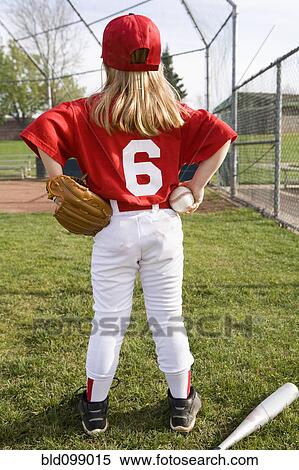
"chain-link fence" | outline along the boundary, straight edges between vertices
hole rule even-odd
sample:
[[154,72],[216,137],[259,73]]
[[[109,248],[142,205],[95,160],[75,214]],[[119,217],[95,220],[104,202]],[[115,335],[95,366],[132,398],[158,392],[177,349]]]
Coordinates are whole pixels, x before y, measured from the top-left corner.
[[259,209],[266,214],[274,217],[286,225],[299,230],[299,84],[298,80],[299,52],[299,46],[234,89],[235,109],[231,98],[219,104],[213,111],[222,119],[230,123],[233,110],[236,116],[236,129],[239,136],[237,142],[233,146],[230,156],[221,167],[218,181],[221,188],[229,192],[232,197],[239,199]]
[[[115,0],[100,4],[95,0],[85,3],[76,0],[70,1],[49,0],[49,7],[56,1],[60,12],[59,17],[55,14],[55,24],[49,24],[43,21],[40,25],[38,12],[34,12],[25,32],[19,27],[20,11],[16,22],[16,15],[9,10],[16,2],[7,0],[0,5],[0,34],[6,47],[11,40],[19,51],[23,51],[35,64],[29,77],[23,72],[12,79],[0,76],[0,94],[8,93],[7,100],[12,102],[18,95],[31,96],[33,88],[40,87],[44,98],[44,104],[32,113],[27,110],[20,109],[22,120],[6,114],[0,125],[0,179],[20,178],[29,174],[33,177],[43,175],[36,166],[35,156],[27,157],[28,150],[18,137],[22,129],[34,118],[39,114],[59,102],[75,99],[72,82],[62,77],[68,77],[80,86],[85,87],[85,96],[98,92],[105,78],[101,64],[101,48],[100,43],[104,28],[109,21],[119,15],[131,12],[148,16],[158,25],[161,33],[163,47],[167,46],[172,59],[175,72],[179,75],[188,94],[184,101],[192,107],[212,110],[215,105],[231,95],[235,66],[235,40],[236,6],[231,0],[147,0],[141,0],[124,9],[122,2]],[[21,160],[30,159],[31,172],[24,172]],[[196,166],[184,169],[184,178],[191,178]],[[64,60],[73,55],[77,58],[75,62]],[[22,8],[28,8],[28,4],[25,0]]]
[[[219,173],[219,186],[230,194],[295,228],[299,229],[299,158],[296,144],[299,139],[299,83],[297,79],[299,59],[297,49],[288,54],[240,85],[235,86],[236,5],[230,0],[176,0],[162,0],[155,2],[144,0],[136,3],[128,9],[113,12],[116,1],[101,7],[101,16],[96,1],[92,2],[92,9],[76,2],[65,1],[60,3],[66,7],[65,21],[61,20],[49,30],[44,28],[36,34],[29,33],[24,36],[15,24],[14,17],[1,10],[1,33],[7,41],[13,38],[14,44],[35,60],[37,53],[37,37],[44,39],[60,31],[65,41],[69,32],[76,28],[76,37],[80,37],[80,46],[85,45],[85,53],[79,68],[70,67],[62,70],[57,64],[57,53],[53,64],[50,59],[42,69],[36,68],[34,78],[17,78],[9,82],[2,79],[0,92],[9,89],[30,96],[32,86],[48,83],[43,89],[47,95],[47,108],[54,104],[58,94],[63,90],[63,100],[73,100],[72,87],[61,79],[66,76],[76,79],[80,85],[88,84],[85,95],[99,91],[104,78],[100,60],[100,39],[107,22],[114,17],[132,11],[150,16],[160,26],[163,42],[168,44],[174,66],[188,91],[193,88],[192,100],[187,98],[192,107],[206,107],[237,130],[239,138],[232,148]],[[22,123],[5,115],[5,121],[0,127],[0,179],[38,177],[43,175],[43,168],[36,168],[37,161],[33,155],[28,156],[28,150],[18,138],[19,131],[28,124],[27,120]],[[182,37],[182,49],[178,50],[174,36],[169,34],[169,30],[177,30],[177,36]],[[196,166],[183,169],[185,180],[192,177]],[[194,82],[196,78],[196,91],[194,95]]]

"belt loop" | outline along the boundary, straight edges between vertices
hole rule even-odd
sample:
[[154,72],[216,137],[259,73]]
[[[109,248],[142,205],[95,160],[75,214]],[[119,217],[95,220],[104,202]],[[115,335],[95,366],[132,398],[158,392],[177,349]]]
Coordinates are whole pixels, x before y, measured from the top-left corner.
[[159,210],[159,204],[153,204],[152,207],[152,212],[158,212]]
[[119,214],[120,211],[119,210],[118,205],[116,200],[110,200],[110,203],[113,211],[113,215],[118,214]]

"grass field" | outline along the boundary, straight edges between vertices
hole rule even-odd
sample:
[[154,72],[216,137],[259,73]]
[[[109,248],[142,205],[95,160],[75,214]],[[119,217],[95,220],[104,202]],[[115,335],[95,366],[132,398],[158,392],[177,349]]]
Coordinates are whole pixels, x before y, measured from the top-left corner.
[[1,159],[4,158],[5,154],[28,154],[32,153],[25,143],[21,140],[13,141],[15,140],[4,140],[0,141],[0,155]]
[[[238,180],[239,184],[273,184],[275,180],[274,168],[262,168],[260,164],[274,164],[275,160],[275,149],[272,144],[258,144],[256,145],[241,145],[237,146],[238,156]],[[299,134],[290,134],[282,134],[282,143],[281,158],[282,164],[286,162],[299,167]],[[269,140],[274,140],[274,135],[251,136],[243,135],[238,138],[238,142],[246,141]],[[295,180],[299,182],[299,171],[294,171],[289,173],[289,179]],[[285,177],[284,173],[282,171],[282,179]]]
[[[154,346],[146,325],[140,281],[136,283],[132,322],[124,342],[117,376],[122,382],[111,392],[110,427],[106,433],[94,439],[84,436],[76,410],[74,392],[85,383],[85,357],[92,314],[92,298],[89,274],[92,239],[70,235],[62,229],[49,214],[1,214],[0,252],[1,260],[0,384],[1,390],[0,413],[0,449],[207,449],[215,446],[238,424],[259,401],[286,381],[298,382],[298,269],[299,251],[298,236],[279,227],[248,208],[217,213],[199,214],[183,219],[185,239],[184,315],[195,362],[192,381],[202,396],[203,408],[193,432],[188,436],[175,434],[168,429],[168,411],[166,399],[166,383],[156,364]],[[271,423],[236,446],[240,449],[298,449],[298,402]]]
[[4,141],[0,141],[0,178],[9,177],[20,176],[19,171],[15,170],[7,170],[1,169],[1,162],[11,160],[17,161],[24,160],[29,160],[31,163],[31,174],[34,178],[36,174],[36,158],[32,151],[28,147],[22,140],[14,141]]

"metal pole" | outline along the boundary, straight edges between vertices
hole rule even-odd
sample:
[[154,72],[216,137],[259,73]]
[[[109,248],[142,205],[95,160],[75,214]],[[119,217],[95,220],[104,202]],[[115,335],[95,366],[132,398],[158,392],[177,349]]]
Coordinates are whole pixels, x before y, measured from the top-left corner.
[[209,91],[210,87],[209,82],[210,78],[209,67],[209,47],[206,47],[206,51],[205,55],[206,59],[206,108],[209,112],[210,102],[210,96]]
[[275,170],[274,193],[274,217],[277,218],[279,217],[280,207],[280,190],[281,150],[281,128],[282,106],[282,102],[281,79],[281,62],[277,63],[276,86],[276,92],[275,115]]
[[52,108],[53,104],[52,97],[51,82],[48,76],[47,78],[47,82],[46,80],[47,86],[47,91],[48,103],[49,109]]
[[[236,36],[237,32],[236,30],[237,12],[237,8],[235,4],[233,5],[232,26],[232,88],[231,111],[231,124],[233,129],[237,130],[237,114],[238,110],[237,97],[237,91],[235,90],[236,84]],[[237,178],[237,149],[233,142],[231,150],[230,181],[230,194],[232,198],[236,196]]]
[[193,24],[200,36],[205,46],[206,56],[205,54],[206,60],[206,109],[209,110],[209,45],[206,40],[193,15],[185,0],[180,0],[183,5]]
[[190,9],[187,4],[185,0],[181,0],[181,2],[185,8],[187,13],[190,17],[192,22],[199,34],[202,40],[206,47],[208,47],[208,44],[205,38],[196,21],[193,15],[192,14]]
[[71,1],[72,0],[66,0],[71,7],[83,23],[90,33],[94,38],[99,45],[102,46],[101,42],[99,41],[95,34],[91,29],[90,27],[83,18],[79,12],[75,7]]
[[238,85],[234,88],[237,90],[253,80],[257,77],[264,73],[268,70],[276,66],[280,62],[282,62],[291,56],[299,51],[299,46],[298,46],[286,54],[280,57],[276,60],[272,62],[266,67],[260,70],[249,78],[244,81],[239,85]]

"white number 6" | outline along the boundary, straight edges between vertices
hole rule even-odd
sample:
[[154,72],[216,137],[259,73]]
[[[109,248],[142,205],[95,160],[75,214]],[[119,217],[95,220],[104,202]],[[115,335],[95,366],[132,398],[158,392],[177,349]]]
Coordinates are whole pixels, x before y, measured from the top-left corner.
[[[159,168],[151,162],[135,162],[135,154],[139,152],[147,153],[150,158],[160,158],[160,149],[155,143],[150,140],[133,140],[123,149],[123,164],[126,183],[126,186],[129,191],[136,196],[155,195],[162,186],[162,174]],[[138,175],[149,175],[149,182],[144,184],[139,184],[137,180]]]

